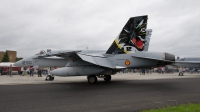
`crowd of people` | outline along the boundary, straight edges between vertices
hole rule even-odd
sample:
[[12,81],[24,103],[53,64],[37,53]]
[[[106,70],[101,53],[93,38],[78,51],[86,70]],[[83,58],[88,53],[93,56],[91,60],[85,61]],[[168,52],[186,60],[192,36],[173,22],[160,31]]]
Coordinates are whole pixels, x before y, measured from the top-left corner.
[[29,76],[33,77],[35,73],[36,75],[37,73],[38,77],[42,77],[42,73],[44,75],[48,75],[49,74],[50,68],[41,69],[41,68],[34,69],[34,67],[30,66],[32,67],[22,67],[20,68],[22,69],[18,70],[18,74],[21,76],[24,76],[31,75]]
[[[154,73],[164,74],[167,73],[171,73],[173,74],[175,72],[187,72],[192,74],[193,73],[200,73],[200,70],[199,69],[191,68],[184,68],[170,69],[166,67],[157,67],[159,68],[149,69],[122,69],[122,70],[118,72],[121,73],[140,73],[140,75],[142,75]],[[49,68],[44,68],[42,69],[39,67],[36,69],[32,66],[28,67],[19,67],[18,70],[18,74],[21,76],[25,76],[30,75],[28,76],[33,77],[35,73],[36,75],[37,73],[38,77],[42,77],[42,75],[48,75],[49,73],[52,69],[51,67]],[[8,66],[7,72],[7,76],[8,75],[11,77],[13,77],[13,68],[11,64],[9,68]],[[3,67],[0,67],[0,75],[4,74],[3,73]],[[56,69],[56,68],[57,67],[53,68]]]
[[42,77],[42,75],[48,75],[51,70],[52,70],[50,66],[50,68],[42,68],[42,70],[39,66],[37,69],[32,66],[28,67],[19,67],[15,68],[11,66],[13,65],[8,66],[10,67],[0,67],[0,76],[2,75],[6,75],[6,74],[11,77],[13,77],[13,71],[16,75],[17,74],[21,76],[28,76],[32,77],[36,74],[39,76],[37,77]]
[[173,68],[161,67],[157,67],[159,68],[149,69],[144,69],[146,68],[140,69],[123,69],[118,73],[140,73],[140,75],[151,74],[151,73],[166,74],[172,74],[178,72],[187,72],[191,74],[196,73],[200,73],[200,70],[199,69],[191,68],[184,68],[186,67],[180,68],[182,67],[178,68]]
[[10,75],[8,76],[13,77],[13,73],[12,75],[13,69],[12,64],[8,67],[0,67],[0,76],[3,75],[4,71],[4,68],[8,69],[7,70],[7,75]]

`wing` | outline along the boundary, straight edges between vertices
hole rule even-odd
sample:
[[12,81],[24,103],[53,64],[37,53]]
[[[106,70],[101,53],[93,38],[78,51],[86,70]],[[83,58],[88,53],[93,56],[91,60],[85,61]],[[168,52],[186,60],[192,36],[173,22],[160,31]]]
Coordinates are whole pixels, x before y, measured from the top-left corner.
[[51,57],[55,59],[56,58],[64,58],[62,59],[69,58],[73,58],[71,57],[76,58],[77,57],[76,53],[79,52],[81,52],[81,50],[76,50],[72,51],[60,52],[54,52],[56,53],[52,52],[54,53],[49,53],[37,56],[36,58],[51,58]]
[[[64,59],[78,60],[82,60],[82,62],[92,64],[98,66],[100,66],[108,68],[115,68],[112,64],[108,59],[108,58],[101,54],[87,54],[83,53],[79,50],[75,51],[71,51],[63,52],[52,53],[41,55],[35,58],[45,58],[52,59],[50,58],[57,59],[55,58]],[[69,62],[72,63],[74,62]]]

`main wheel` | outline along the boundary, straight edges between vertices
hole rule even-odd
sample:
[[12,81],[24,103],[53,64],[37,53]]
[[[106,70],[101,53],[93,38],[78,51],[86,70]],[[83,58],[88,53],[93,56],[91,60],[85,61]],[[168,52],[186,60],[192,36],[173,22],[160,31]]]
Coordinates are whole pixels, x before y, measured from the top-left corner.
[[105,80],[107,82],[109,82],[111,79],[111,75],[105,75],[104,81]]
[[95,84],[97,81],[97,77],[95,75],[92,75],[88,76],[88,82],[91,84]]
[[183,72],[181,72],[180,71],[179,76],[183,76]]
[[52,82],[54,79],[54,77],[52,75],[51,78]]

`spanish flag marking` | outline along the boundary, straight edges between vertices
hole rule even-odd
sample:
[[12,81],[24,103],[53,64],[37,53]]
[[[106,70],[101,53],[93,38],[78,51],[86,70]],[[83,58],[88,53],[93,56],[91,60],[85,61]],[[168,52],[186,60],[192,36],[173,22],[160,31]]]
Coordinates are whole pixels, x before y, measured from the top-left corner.
[[130,61],[128,60],[126,60],[125,63],[126,66],[129,66],[130,65]]

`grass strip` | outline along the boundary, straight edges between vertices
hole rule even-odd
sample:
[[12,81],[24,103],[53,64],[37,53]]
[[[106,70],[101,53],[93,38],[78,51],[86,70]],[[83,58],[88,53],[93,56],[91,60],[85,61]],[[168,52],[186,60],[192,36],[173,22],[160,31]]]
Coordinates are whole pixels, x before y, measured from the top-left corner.
[[195,104],[191,103],[187,103],[189,104],[185,104],[174,106],[169,106],[162,108],[156,109],[146,110],[140,111],[143,112],[200,112],[200,103]]

